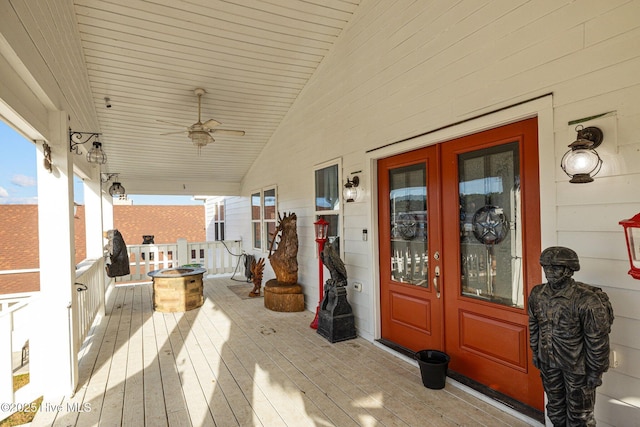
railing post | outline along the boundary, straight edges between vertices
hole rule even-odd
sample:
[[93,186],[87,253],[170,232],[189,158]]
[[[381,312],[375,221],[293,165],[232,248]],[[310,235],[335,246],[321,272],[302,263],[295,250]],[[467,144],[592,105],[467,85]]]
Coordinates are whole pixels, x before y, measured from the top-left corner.
[[[13,379],[12,352],[13,347],[12,340],[12,321],[13,313],[11,311],[0,314],[0,342],[8,344],[0,346],[0,403],[8,403],[10,404],[14,402]],[[0,412],[0,420],[4,418],[4,414]]]
[[190,255],[188,252],[188,245],[187,240],[183,238],[179,238],[177,241],[177,252],[178,266],[186,265],[190,263],[189,261]]
[[104,267],[105,265],[105,260],[103,256],[98,261],[98,275],[99,303],[98,312],[101,316],[105,314],[105,310],[107,290],[106,282],[105,277],[106,276]]

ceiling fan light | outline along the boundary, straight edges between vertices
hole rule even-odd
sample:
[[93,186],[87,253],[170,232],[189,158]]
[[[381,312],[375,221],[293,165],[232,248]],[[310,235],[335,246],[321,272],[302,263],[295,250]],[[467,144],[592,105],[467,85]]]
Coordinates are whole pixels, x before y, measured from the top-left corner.
[[190,131],[189,136],[195,146],[200,147],[204,146],[214,141],[210,134],[204,131]]

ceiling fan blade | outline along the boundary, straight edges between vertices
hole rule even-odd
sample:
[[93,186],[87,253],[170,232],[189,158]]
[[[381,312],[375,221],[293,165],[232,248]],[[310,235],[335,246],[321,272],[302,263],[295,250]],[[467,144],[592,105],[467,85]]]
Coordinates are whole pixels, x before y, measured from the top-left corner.
[[211,133],[215,133],[227,135],[239,136],[243,136],[245,135],[245,131],[238,130],[222,129],[213,129],[212,128]]
[[185,124],[180,124],[173,122],[164,120],[156,119],[157,122],[165,123],[170,124],[176,126],[185,127],[187,127],[183,125]]
[[178,134],[183,134],[188,133],[188,130],[183,131],[171,132],[159,134],[161,136],[171,135]]
[[210,119],[203,123],[204,128],[205,127],[211,129],[217,126],[221,125],[221,123],[214,119]]

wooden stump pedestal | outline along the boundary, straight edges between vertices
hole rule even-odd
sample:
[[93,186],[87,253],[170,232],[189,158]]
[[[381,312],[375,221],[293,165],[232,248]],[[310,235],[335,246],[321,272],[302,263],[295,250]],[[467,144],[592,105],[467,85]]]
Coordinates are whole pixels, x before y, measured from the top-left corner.
[[270,279],[264,287],[264,306],[272,311],[283,312],[297,312],[304,311],[304,295],[302,292],[302,287],[298,284],[281,284],[274,279]]

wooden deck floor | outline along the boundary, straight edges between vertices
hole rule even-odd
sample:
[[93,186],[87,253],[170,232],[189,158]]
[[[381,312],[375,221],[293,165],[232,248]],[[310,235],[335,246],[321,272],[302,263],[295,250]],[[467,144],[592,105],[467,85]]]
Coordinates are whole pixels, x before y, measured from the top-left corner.
[[339,343],[331,344],[308,326],[314,316],[311,312],[277,313],[264,308],[262,299],[241,299],[227,287],[239,283],[226,278],[205,280],[205,304],[200,308],[184,313],[167,314],[153,311],[151,285],[119,286],[112,294],[104,318],[91,332],[83,348],[80,370],[80,385],[75,396],[60,402],[46,402],[31,425],[36,426],[248,426],[493,426],[525,426],[524,422],[448,384],[444,390],[429,390],[422,385],[418,368],[360,338]]

